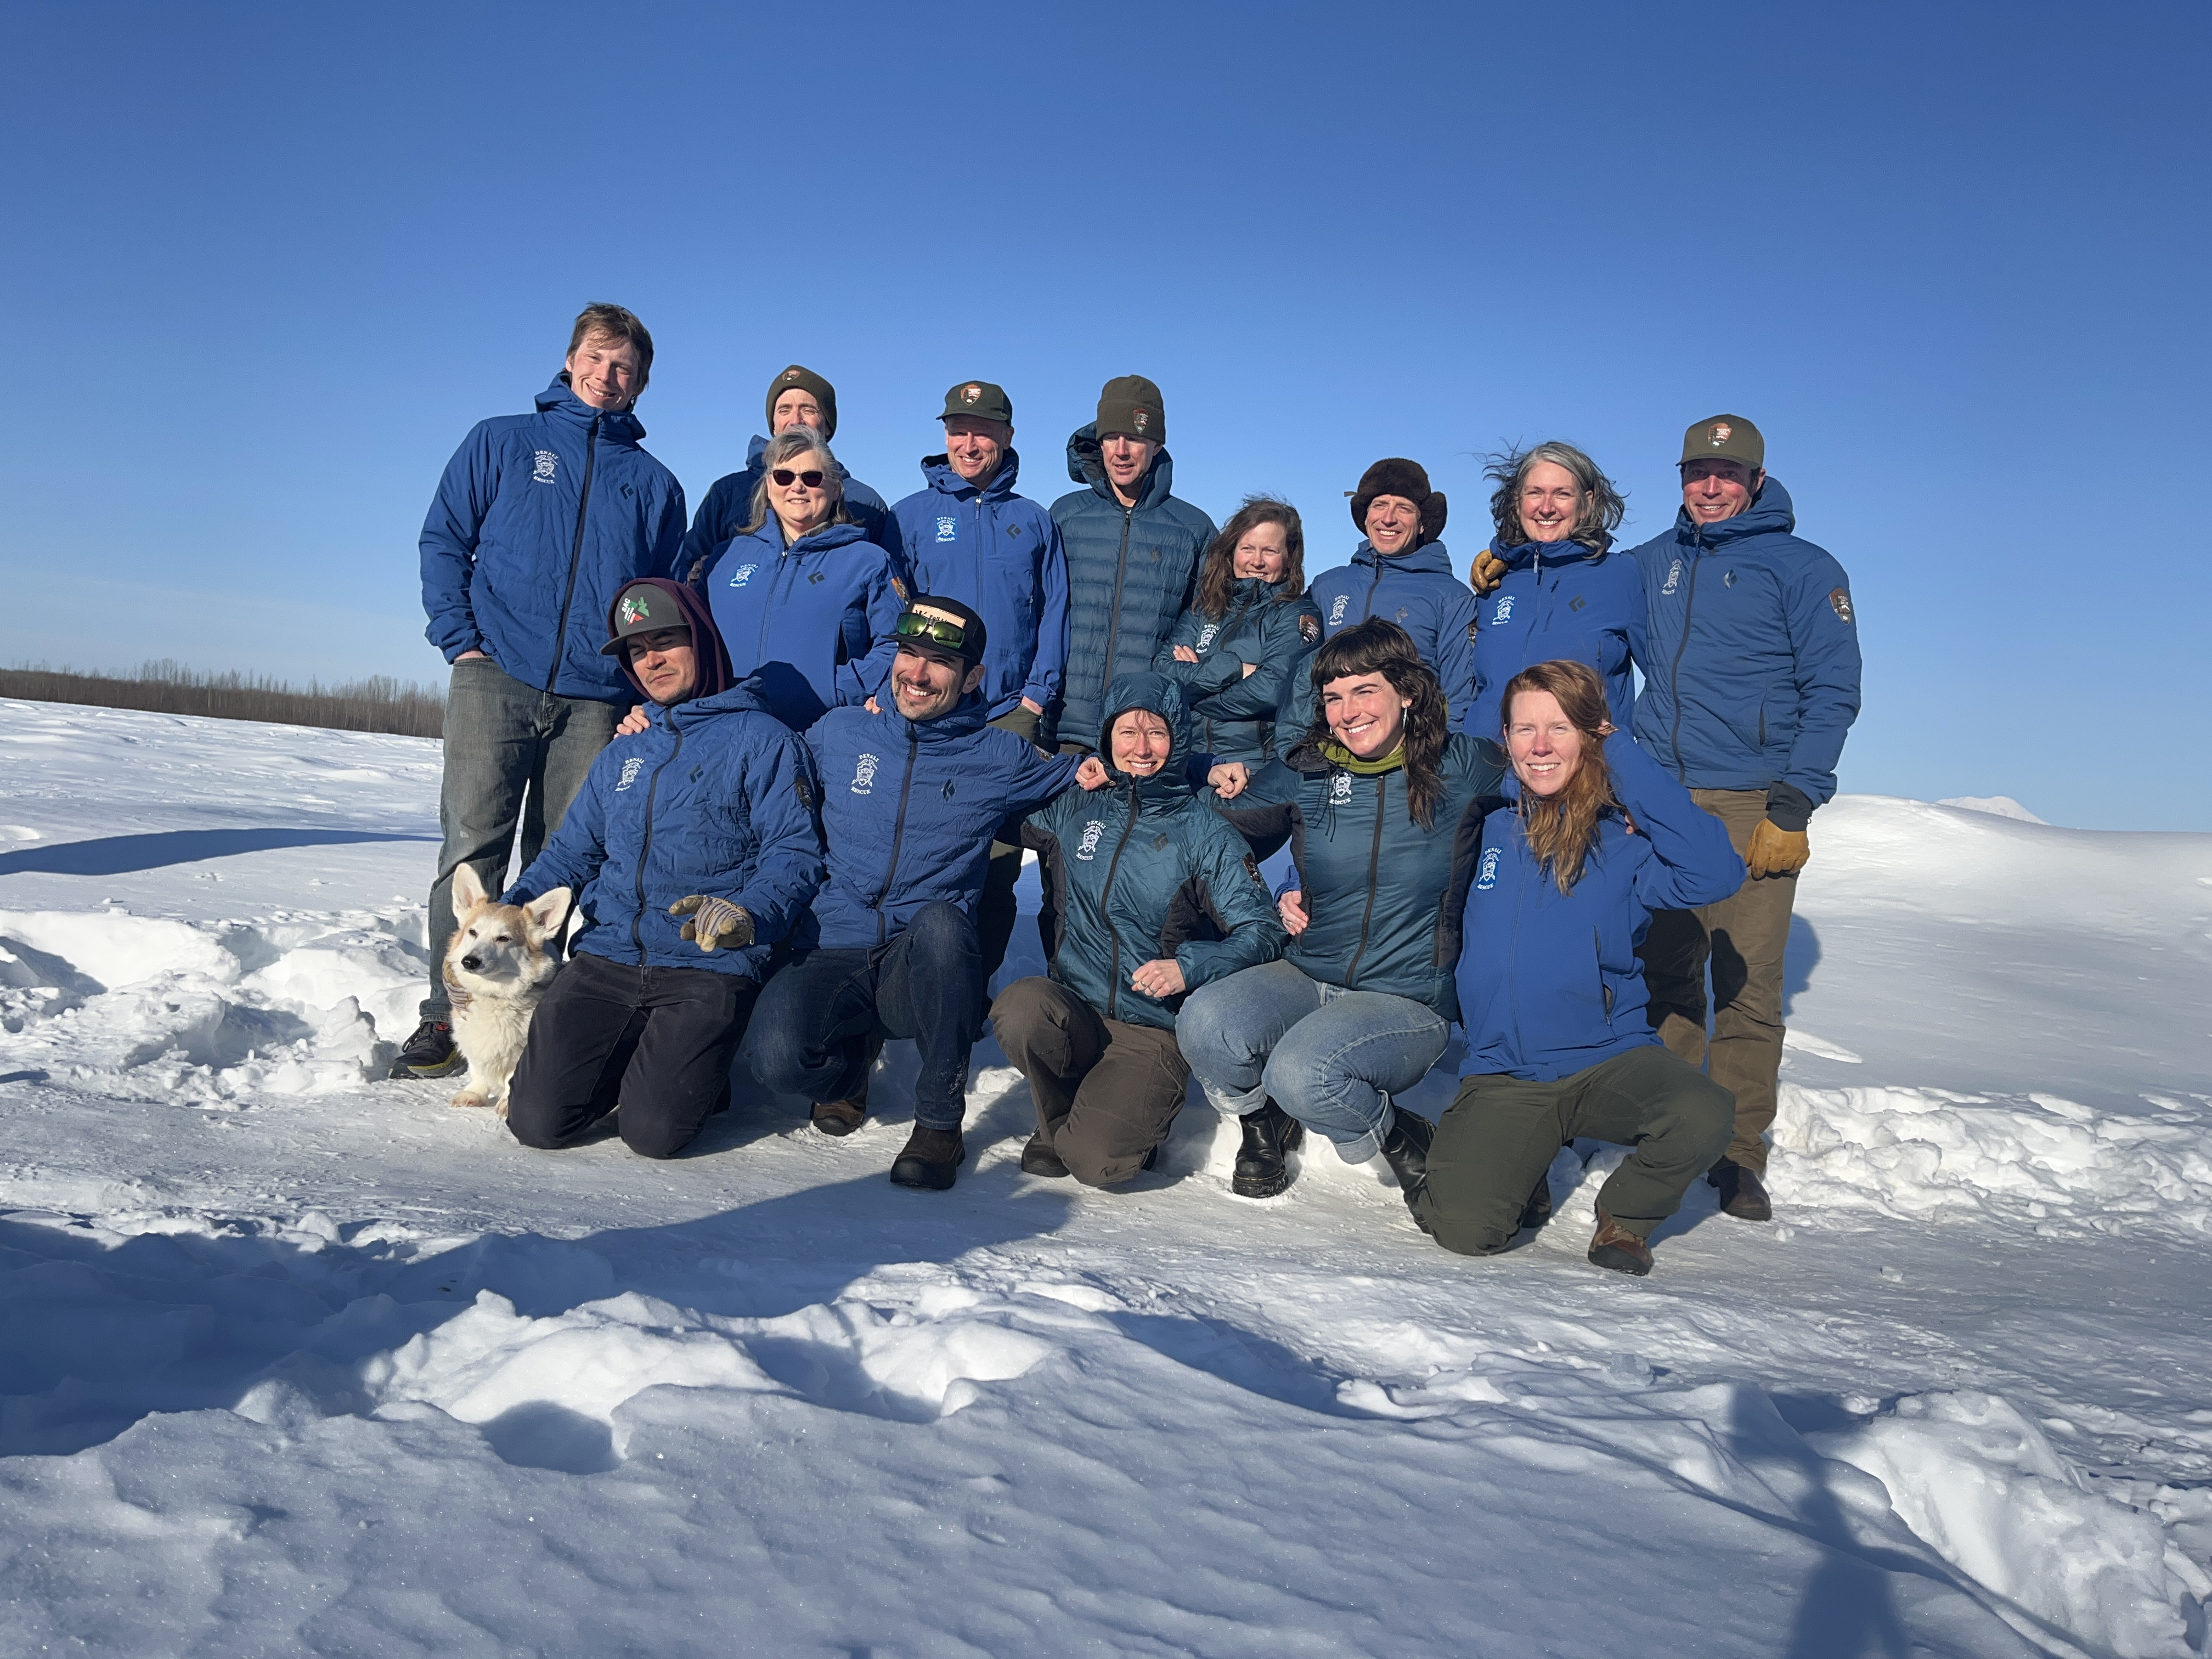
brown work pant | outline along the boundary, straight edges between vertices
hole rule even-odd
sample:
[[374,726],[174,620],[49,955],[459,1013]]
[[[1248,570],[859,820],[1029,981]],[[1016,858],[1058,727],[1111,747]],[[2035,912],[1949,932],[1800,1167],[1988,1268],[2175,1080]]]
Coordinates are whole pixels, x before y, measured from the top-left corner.
[[1008,1059],[1028,1079],[1037,1112],[1039,1133],[1079,1181],[1096,1187],[1116,1186],[1137,1175],[1152,1149],[1164,1139],[1184,1101],[1189,1073],[1171,1031],[1109,1019],[1064,987],[1042,976],[1019,979],[999,995],[990,1013],[997,1041]]
[[[1792,875],[1749,878],[1730,898],[1692,910],[1655,911],[1643,949],[1650,1022],[1668,1049],[1733,1093],[1735,1102],[1735,1133],[1725,1158],[1741,1167],[1763,1175],[1769,1152],[1764,1136],[1774,1121],[1784,1033],[1782,1015],[1785,954],[1797,881]],[[1765,815],[1765,791],[1692,789],[1695,803],[1723,822],[1739,855],[1747,855],[1753,830]],[[1711,964],[1712,1032],[1708,1044],[1706,977]]]

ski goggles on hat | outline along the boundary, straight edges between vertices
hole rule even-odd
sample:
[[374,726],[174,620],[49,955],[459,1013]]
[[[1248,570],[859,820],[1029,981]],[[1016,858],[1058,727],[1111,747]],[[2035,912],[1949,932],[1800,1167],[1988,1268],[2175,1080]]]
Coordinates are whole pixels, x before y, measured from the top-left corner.
[[826,474],[820,470],[808,470],[798,471],[785,468],[777,468],[771,471],[770,477],[775,484],[787,489],[796,480],[808,489],[818,489],[823,485]]
[[899,616],[893,629],[896,637],[902,641],[923,642],[955,653],[965,653],[967,629],[958,622],[908,610]]

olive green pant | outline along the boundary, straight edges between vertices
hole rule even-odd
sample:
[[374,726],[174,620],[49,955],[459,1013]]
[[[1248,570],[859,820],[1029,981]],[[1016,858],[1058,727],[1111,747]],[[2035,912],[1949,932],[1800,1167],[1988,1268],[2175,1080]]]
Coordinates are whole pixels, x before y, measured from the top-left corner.
[[[1018,842],[993,841],[986,879],[978,903],[976,924],[983,977],[986,981],[1002,966],[1018,914],[1018,903],[1015,890],[1022,866],[1023,850]],[[1038,738],[1041,716],[1024,704],[989,722],[1035,744]]]
[[1467,1076],[1441,1121],[1428,1154],[1426,1185],[1414,1200],[1414,1214],[1444,1248],[1475,1256],[1496,1253],[1510,1246],[1534,1186],[1565,1143],[1580,1137],[1633,1146],[1634,1151],[1601,1188],[1596,1202],[1625,1229],[1643,1237],[1677,1211],[1686,1188],[1717,1158],[1729,1135],[1735,1104],[1726,1091],[1657,1044],[1637,1048],[1556,1081],[1535,1082],[1502,1074]]
[[[1765,1136],[1775,1119],[1784,1033],[1782,1014],[1785,956],[1797,883],[1795,874],[1748,878],[1734,896],[1694,910],[1655,911],[1642,949],[1651,1024],[1669,1050],[1730,1091],[1735,1101],[1735,1133],[1724,1156],[1743,1168],[1763,1175],[1769,1158]],[[1692,790],[1695,803],[1723,823],[1739,856],[1747,855],[1751,834],[1765,815],[1765,791]],[[1707,967],[1711,966],[1712,1034],[1707,1040]]]
[[1185,1099],[1189,1075],[1172,1031],[1104,1018],[1085,1000],[1053,981],[1036,976],[1021,979],[1000,994],[990,1011],[994,1033],[1001,1049],[1030,1084],[1037,1114],[1038,1131],[1079,1181],[1097,1188],[1118,1185],[1138,1175],[1152,1149],[1164,1140]]

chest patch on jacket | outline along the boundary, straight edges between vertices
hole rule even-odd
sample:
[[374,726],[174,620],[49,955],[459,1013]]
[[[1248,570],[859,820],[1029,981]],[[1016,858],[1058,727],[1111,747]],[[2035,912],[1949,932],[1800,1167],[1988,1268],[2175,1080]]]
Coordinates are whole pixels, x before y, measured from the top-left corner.
[[1840,587],[1832,591],[1829,596],[1829,602],[1840,621],[1848,625],[1853,623],[1854,617],[1850,599],[1847,591]]
[[880,761],[878,757],[872,753],[863,752],[857,758],[855,771],[849,787],[850,793],[862,795],[870,794]]
[[953,516],[939,516],[936,521],[936,541],[940,544],[954,542],[957,538],[957,521]]
[[1504,625],[1509,623],[1514,608],[1515,596],[1504,594],[1497,600],[1491,625],[1494,627]]
[[1682,573],[1682,562],[1678,558],[1672,562],[1664,584],[1661,590],[1662,595],[1672,595],[1676,592]]
[[1499,850],[1493,848],[1485,850],[1480,864],[1478,878],[1474,885],[1475,890],[1486,891],[1496,888],[1500,859]]
[[1092,820],[1085,823],[1075,856],[1079,860],[1088,861],[1093,860],[1106,827],[1103,820]]
[[746,586],[760,568],[757,563],[747,563],[736,568],[727,585],[734,589]]
[[617,793],[630,788],[646,763],[641,757],[633,756],[623,760],[616,789]]
[[556,482],[557,458],[556,453],[546,450],[535,451],[532,482],[551,483]]
[[1200,652],[1206,650],[1219,630],[1219,624],[1209,623],[1201,630],[1195,643],[1195,649]]
[[1340,595],[1334,600],[1328,617],[1328,623],[1332,626],[1339,624],[1343,621],[1348,601],[1348,595]]

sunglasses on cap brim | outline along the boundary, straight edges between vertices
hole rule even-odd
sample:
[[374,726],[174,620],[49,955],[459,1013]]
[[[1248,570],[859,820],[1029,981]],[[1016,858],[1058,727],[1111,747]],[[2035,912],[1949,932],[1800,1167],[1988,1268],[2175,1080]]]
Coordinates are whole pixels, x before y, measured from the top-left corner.
[[908,611],[902,614],[896,620],[894,631],[896,638],[905,642],[927,644],[956,653],[964,653],[967,629],[960,623]]
[[797,471],[785,468],[777,468],[771,471],[770,477],[777,487],[789,487],[795,480],[809,489],[817,489],[823,485],[826,475],[820,470],[810,470]]

